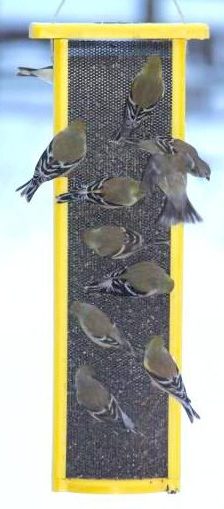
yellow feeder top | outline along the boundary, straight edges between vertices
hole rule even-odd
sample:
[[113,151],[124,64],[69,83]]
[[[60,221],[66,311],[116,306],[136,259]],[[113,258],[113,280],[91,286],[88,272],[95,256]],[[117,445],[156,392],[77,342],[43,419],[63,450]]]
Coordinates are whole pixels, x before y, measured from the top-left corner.
[[193,23],[174,23],[170,24],[162,23],[158,24],[154,23],[138,23],[134,24],[110,23],[31,23],[29,31],[29,37],[36,39],[108,39],[108,33],[110,39],[183,39],[187,40],[194,39],[209,39],[209,28],[207,24]]

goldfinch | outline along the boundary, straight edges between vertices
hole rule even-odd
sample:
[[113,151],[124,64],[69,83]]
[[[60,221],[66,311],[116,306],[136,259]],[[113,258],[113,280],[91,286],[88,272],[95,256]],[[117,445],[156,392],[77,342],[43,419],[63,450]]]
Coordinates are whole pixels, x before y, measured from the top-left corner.
[[70,192],[59,195],[56,198],[57,203],[71,202],[78,199],[92,203],[108,209],[112,209],[132,206],[144,198],[145,195],[144,184],[129,177],[107,177],[82,186],[76,185]]
[[111,423],[122,426],[127,432],[137,433],[133,422],[121,408],[115,397],[97,380],[95,371],[92,366],[85,365],[78,368],[75,377],[76,391],[78,403],[86,409],[93,418],[104,423]]
[[56,135],[45,150],[39,160],[36,166],[33,177],[27,182],[15,190],[18,191],[22,190],[21,195],[25,197],[28,202],[31,200],[34,194],[42,183],[63,176],[72,176],[73,172],[76,167],[84,158],[86,154],[86,122],[80,119],[76,119],[65,129]]
[[130,92],[126,100],[123,112],[123,117],[122,124],[120,129],[114,138],[114,141],[119,141],[123,138],[128,138],[133,130],[137,128],[145,118],[150,114],[164,94],[165,88],[162,72],[162,61],[159,55],[153,55],[148,57],[144,65],[135,77],[131,85]]
[[42,80],[50,84],[53,82],[53,65],[42,68],[38,68],[38,69],[27,67],[18,67],[17,70],[16,75],[19,76],[28,76],[40,78]]
[[196,411],[191,407],[191,401],[187,395],[185,387],[183,383],[181,375],[175,362],[170,354],[164,345],[164,339],[160,336],[152,336],[150,340],[146,345],[145,349],[144,366],[149,375],[152,382],[161,390],[166,392],[175,398],[181,403],[187,414],[191,422],[193,422],[194,418],[200,419],[200,418]]
[[120,296],[126,296],[138,298],[148,297],[155,295],[170,293],[173,289],[174,285],[174,281],[170,277],[155,261],[142,261],[128,267],[125,267],[112,273],[107,277],[101,281],[95,281],[85,286],[85,290],[100,293],[110,294]]
[[123,339],[118,328],[116,324],[112,322],[108,316],[101,310],[97,306],[82,302],[78,301],[73,301],[71,308],[71,312],[74,318],[78,320],[81,328],[88,338],[94,343],[99,346],[103,348],[110,349],[123,349],[128,351],[134,356],[134,351],[132,347],[129,342]]
[[156,154],[151,156],[143,173],[142,180],[149,193],[153,193],[156,184],[161,189],[166,197],[164,205],[158,219],[159,223],[165,227],[169,227],[176,224],[185,222],[192,223],[203,221],[202,219],[193,207],[189,200],[186,192],[187,184],[187,174],[192,166],[192,161],[185,154],[179,153],[173,154]]

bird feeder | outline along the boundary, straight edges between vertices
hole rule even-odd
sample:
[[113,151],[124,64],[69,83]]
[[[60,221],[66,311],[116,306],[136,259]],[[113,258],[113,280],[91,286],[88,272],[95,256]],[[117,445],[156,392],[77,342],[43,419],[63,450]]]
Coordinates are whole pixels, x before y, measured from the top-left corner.
[[[177,225],[166,231],[155,222],[163,199],[159,190],[144,206],[139,204],[127,210],[104,211],[89,204],[54,205],[55,253],[55,330],[54,357],[54,427],[53,450],[53,490],[92,493],[141,493],[161,491],[176,492],[180,486],[180,404],[151,386],[144,370],[129,358],[114,352],[105,352],[88,342],[69,313],[71,302],[76,299],[97,305],[116,320],[126,338],[143,346],[151,334],[162,334],[179,368],[181,363],[183,242],[183,225]],[[149,55],[158,54],[162,60],[166,94],[150,116],[136,132],[136,137],[169,134],[176,138],[184,139],[185,123],[185,72],[186,42],[191,39],[205,39],[209,37],[208,26],[200,24],[33,24],[30,28],[30,38],[53,40],[54,84],[54,132],[61,130],[76,117],[84,118],[87,122],[87,157],[77,170],[77,179],[88,182],[110,175],[139,177],[147,159],[146,154],[109,141],[121,122],[123,104],[133,79]],[[84,294],[84,285],[94,276],[103,276],[122,266],[122,260],[101,259],[87,250],[81,241],[80,233],[86,228],[102,224],[122,224],[141,232],[145,237],[148,248],[136,255],[132,260],[154,259],[170,274],[176,285],[171,294],[144,299],[117,298]],[[96,422],[77,403],[73,376],[79,364],[94,364],[101,382],[115,395],[126,412],[137,422],[144,436],[139,436],[123,431],[117,433],[109,426]],[[71,185],[67,178],[57,178],[54,184],[55,195],[66,192]],[[162,237],[165,242],[161,245],[150,242]]]

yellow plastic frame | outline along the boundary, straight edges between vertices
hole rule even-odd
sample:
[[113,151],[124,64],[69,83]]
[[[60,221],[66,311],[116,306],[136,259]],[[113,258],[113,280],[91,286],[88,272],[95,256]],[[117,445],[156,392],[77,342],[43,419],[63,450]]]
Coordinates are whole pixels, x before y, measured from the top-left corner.
[[[67,311],[68,281],[68,261],[67,256],[68,236],[67,219],[68,209],[66,205],[62,206],[54,204],[54,243],[55,263],[54,267],[55,295],[55,308],[54,381],[54,419],[53,442],[53,490],[58,491],[63,491],[93,493],[141,493],[163,491],[178,491],[180,486],[180,406],[173,398],[169,398],[168,423],[168,478],[162,478],[135,480],[89,479],[66,479],[66,439],[67,417]],[[68,39],[172,39],[172,96],[176,99],[172,101],[172,136],[184,139],[185,123],[185,73],[186,39],[205,39],[209,37],[209,30],[207,25],[201,24],[71,24],[41,24],[33,23],[30,27],[30,38],[54,39],[54,133],[66,127],[68,119]],[[182,301],[183,243],[183,226],[171,227],[171,276],[175,281],[175,288],[171,294],[170,301],[170,351],[179,366],[181,366]],[[58,178],[54,184],[54,195],[66,192],[68,183],[67,178]]]

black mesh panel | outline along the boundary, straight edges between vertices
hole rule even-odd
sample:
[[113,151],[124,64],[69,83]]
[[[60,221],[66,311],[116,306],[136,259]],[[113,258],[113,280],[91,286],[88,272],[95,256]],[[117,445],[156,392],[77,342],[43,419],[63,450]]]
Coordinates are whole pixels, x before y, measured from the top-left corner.
[[[105,351],[93,344],[80,329],[79,325],[70,317],[68,309],[68,398],[67,421],[67,450],[66,465],[68,478],[92,478],[133,479],[167,477],[167,397],[152,386],[144,369],[125,354],[118,351]],[[146,155],[131,148],[110,143],[110,139],[120,125],[123,105],[132,80],[150,54],[159,54],[162,58],[166,88],[165,95],[155,110],[135,133],[133,138],[170,134],[171,128],[171,41],[69,41],[69,122],[77,117],[85,118],[88,123],[87,133],[88,153],[85,161],[76,169],[77,181],[84,183],[105,176],[126,175],[139,179],[147,160]],[[162,193],[158,190],[152,197],[126,210],[106,210],[89,203],[69,204],[69,305],[76,299],[97,305],[115,321],[125,337],[134,345],[143,346],[151,334],[162,333],[168,344],[169,338],[169,296],[159,296],[146,299],[134,299],[84,293],[83,287],[92,277],[99,278],[124,264],[131,264],[144,259],[154,259],[169,273],[170,245],[150,246],[150,239],[169,238],[169,233],[155,223],[163,201]],[[141,437],[122,431],[116,435],[112,427],[95,421],[86,411],[77,404],[74,384],[76,368],[86,362],[95,366],[99,380],[107,386],[118,400],[121,406],[146,437]],[[126,261],[103,259],[93,254],[81,241],[80,234],[84,229],[110,223],[125,226],[141,232],[149,246],[148,250],[140,252]]]

